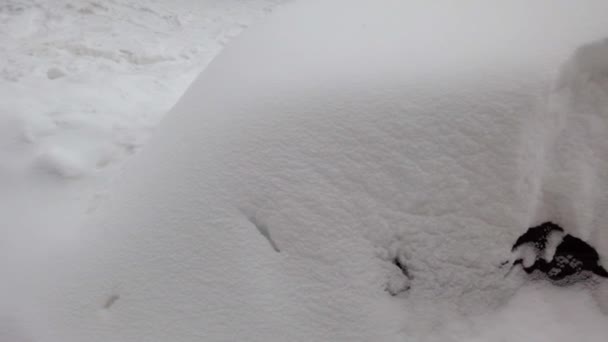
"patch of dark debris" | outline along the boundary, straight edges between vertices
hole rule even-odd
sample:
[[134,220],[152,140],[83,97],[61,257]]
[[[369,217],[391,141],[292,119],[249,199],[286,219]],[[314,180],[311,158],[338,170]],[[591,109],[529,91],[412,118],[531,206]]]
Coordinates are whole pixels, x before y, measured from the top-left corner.
[[[589,279],[595,275],[601,277],[608,278],[608,272],[600,263],[599,255],[594,247],[581,239],[565,232],[563,228],[553,222],[546,222],[541,225],[529,228],[525,233],[518,238],[512,247],[514,257],[509,273],[515,266],[521,266],[527,274],[548,279],[557,285],[566,285]],[[501,264],[506,266],[508,262]]]
[[383,260],[387,262],[388,266],[387,267],[388,272],[387,276],[386,291],[393,296],[397,296],[408,291],[411,287],[411,282],[413,278],[407,264],[408,261],[407,254],[402,245],[402,241],[398,240],[393,242],[389,248],[379,253],[379,257]]
[[393,260],[393,263],[400,269],[404,276],[406,276],[407,278],[411,278],[410,277],[408,269],[404,263],[399,257],[395,257]]

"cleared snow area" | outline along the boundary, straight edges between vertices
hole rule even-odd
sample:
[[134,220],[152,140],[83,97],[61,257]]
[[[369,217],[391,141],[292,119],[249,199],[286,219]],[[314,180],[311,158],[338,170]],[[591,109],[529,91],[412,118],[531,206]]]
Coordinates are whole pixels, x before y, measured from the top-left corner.
[[[551,220],[595,246],[606,266],[608,253],[608,140],[608,2],[603,0],[419,1],[383,0],[311,0],[286,4],[232,43],[200,75],[143,148],[125,167],[123,174],[100,201],[90,201],[106,170],[119,169],[126,157],[136,151],[171,101],[157,99],[170,92],[174,101],[192,76],[179,77],[180,90],[145,80],[201,69],[204,64],[195,54],[180,61],[179,35],[162,43],[145,34],[98,56],[115,24],[100,25],[100,48],[81,35],[79,44],[59,43],[50,51],[72,57],[87,75],[91,60],[129,70],[100,83],[98,87],[80,86],[61,55],[54,66],[47,64],[15,82],[32,82],[30,97],[54,93],[42,104],[8,92],[6,103],[65,106],[103,96],[99,106],[116,115],[78,111],[67,116],[76,121],[29,119],[35,111],[13,105],[2,140],[8,222],[19,230],[2,251],[9,280],[1,294],[0,329],[10,341],[603,341],[608,337],[608,283],[602,279],[561,288],[504,266],[514,240],[529,227]],[[151,11],[141,11],[124,24],[161,30],[160,18],[142,23]],[[41,15],[18,21],[13,13],[4,23],[29,28]],[[149,10],[160,13],[182,10],[185,17],[195,11],[158,6]],[[192,38],[204,32],[199,19],[193,21]],[[87,126],[83,116],[112,124]],[[267,3],[257,2],[252,13],[262,13]],[[81,26],[94,25],[94,20],[83,19]],[[124,7],[112,1],[111,11]],[[121,83],[135,74],[138,81]],[[34,212],[23,209],[33,202]]]

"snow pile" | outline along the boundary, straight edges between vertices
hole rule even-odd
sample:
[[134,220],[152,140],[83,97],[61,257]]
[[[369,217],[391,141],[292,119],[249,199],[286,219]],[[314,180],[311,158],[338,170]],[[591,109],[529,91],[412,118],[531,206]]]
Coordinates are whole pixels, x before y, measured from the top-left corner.
[[59,0],[0,0],[0,165],[0,224],[2,235],[0,246],[0,271],[7,276],[0,289],[0,341],[19,341],[14,332],[30,329],[12,316],[23,313],[20,290],[32,281],[30,275],[38,272],[36,265],[52,250],[75,242],[85,217],[94,211],[103,198],[108,184],[121,169],[124,162],[139,150],[159,121],[183,93],[189,84],[222,48],[248,26],[272,11],[282,0],[243,1],[239,0],[206,1],[188,0],[164,1],[146,0],[79,1]]
[[[567,340],[583,336],[589,341],[604,341],[606,334],[606,286],[553,288],[547,283],[526,284],[520,271],[506,277],[500,263],[509,258],[511,244],[528,227],[551,219],[594,245],[604,259],[608,253],[605,206],[608,192],[607,162],[608,68],[604,63],[608,32],[606,1],[516,0],[498,4],[480,0],[452,2],[350,0],[346,1],[308,1],[288,6],[225,50],[193,84],[150,143],[135,159],[95,221],[69,250],[55,252],[27,290],[35,295],[22,301],[17,320],[33,341],[269,341],[405,341]],[[407,272],[396,266],[395,257]]]

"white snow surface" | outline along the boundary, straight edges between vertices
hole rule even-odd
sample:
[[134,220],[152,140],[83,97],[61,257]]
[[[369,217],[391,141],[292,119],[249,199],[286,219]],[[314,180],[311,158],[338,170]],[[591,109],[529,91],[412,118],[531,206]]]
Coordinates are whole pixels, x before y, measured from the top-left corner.
[[[596,246],[605,263],[608,252],[607,212],[608,186],[608,20],[608,3],[602,0],[514,0],[500,3],[484,1],[310,0],[287,5],[229,45],[192,85],[141,152],[126,166],[125,173],[87,223],[34,254],[0,297],[11,307],[3,312],[5,329],[14,341],[569,341],[604,341],[608,335],[608,283],[558,287],[500,267],[516,238],[529,227],[550,220]],[[79,154],[58,143],[23,163],[74,182],[91,172],[92,153]],[[40,72],[52,83],[71,77],[66,67]],[[78,146],[91,151],[91,139],[73,137]],[[408,267],[409,279],[391,262],[395,257]],[[36,236],[55,235],[58,221]],[[6,130],[9,137],[21,123],[19,115]],[[49,128],[40,124],[27,132],[47,132]],[[35,178],[48,187],[60,186],[39,176]],[[6,148],[17,156],[29,155],[14,148]],[[126,62],[142,58],[112,56]],[[6,167],[7,178],[18,171]]]
[[63,0],[1,0],[0,5],[0,168],[0,224],[2,236],[0,240],[0,271],[6,276],[0,288],[0,341],[22,341],[12,331],[33,329],[18,322],[13,315],[25,307],[21,302],[21,286],[32,281],[30,274],[37,272],[40,258],[44,259],[50,249],[61,249],[66,244],[77,243],[74,235],[82,231],[82,221],[96,208],[107,191],[108,183],[119,174],[125,161],[143,146],[149,135],[194,79],[226,44],[247,27],[273,11],[284,0],[162,0],[111,0],[105,1]]

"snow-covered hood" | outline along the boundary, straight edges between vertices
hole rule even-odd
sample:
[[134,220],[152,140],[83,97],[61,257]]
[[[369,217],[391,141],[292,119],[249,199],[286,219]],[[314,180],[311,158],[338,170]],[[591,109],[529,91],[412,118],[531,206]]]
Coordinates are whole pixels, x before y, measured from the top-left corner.
[[[524,280],[517,276],[505,278],[500,266],[516,237],[534,223],[553,219],[585,239],[594,239],[602,257],[608,254],[608,233],[605,228],[608,170],[607,120],[608,82],[608,1],[419,1],[363,1],[303,1],[286,7],[264,24],[250,30],[224,51],[188,90],[143,152],[131,163],[108,204],[98,214],[77,248],[50,259],[54,275],[45,275],[37,324],[45,341],[346,341],[461,340],[483,335],[490,340],[510,334],[453,319],[503,310]],[[411,275],[410,289],[393,297],[386,290],[397,270],[391,261],[398,253]],[[606,320],[584,296],[582,305],[598,321]],[[589,327],[591,339],[607,331],[598,323]]]

